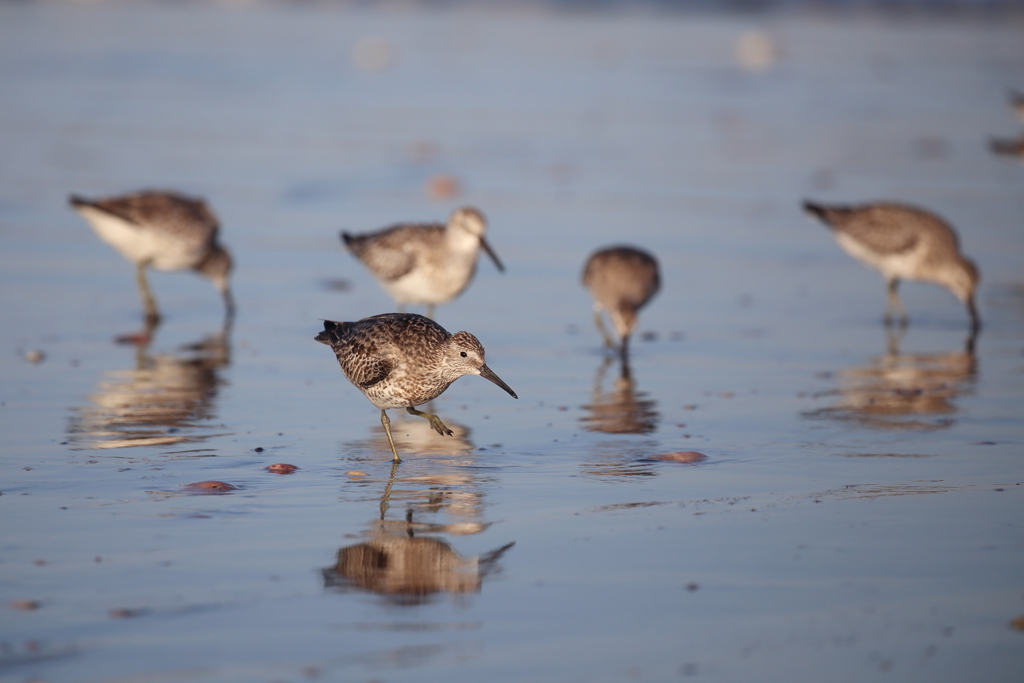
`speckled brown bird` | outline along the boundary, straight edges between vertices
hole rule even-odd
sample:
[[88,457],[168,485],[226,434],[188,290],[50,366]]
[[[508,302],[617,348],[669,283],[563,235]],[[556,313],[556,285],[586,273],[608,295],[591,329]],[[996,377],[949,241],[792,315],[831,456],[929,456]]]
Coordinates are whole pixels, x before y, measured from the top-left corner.
[[69,203],[93,228],[97,235],[136,266],[137,284],[142,297],[147,320],[154,323],[161,318],[146,277],[146,267],[167,271],[192,269],[212,281],[224,298],[228,320],[235,314],[229,279],[232,268],[231,256],[218,240],[219,223],[214,213],[204,200],[164,191],[142,191],[135,193],[89,200],[75,195],[69,196]]
[[1024,160],[1024,135],[1011,139],[990,138],[989,143],[989,148],[992,153],[999,155],[1015,157],[1020,160]]
[[440,435],[453,434],[436,415],[419,411],[414,407],[428,402],[440,395],[459,377],[469,374],[482,376],[502,388],[514,398],[519,398],[485,363],[484,349],[475,336],[463,330],[452,335],[429,318],[417,314],[389,313],[362,319],[356,322],[324,321],[324,330],[314,339],[329,346],[334,350],[344,375],[381,411],[381,421],[385,429],[395,462],[400,462],[391,433],[387,409],[404,407],[411,414],[424,417]]
[[614,341],[605,329],[602,319],[602,311],[607,313],[620,339],[619,351],[625,358],[628,348],[628,340],[636,325],[639,311],[660,290],[660,276],[657,262],[652,255],[638,248],[627,246],[617,246],[598,250],[587,259],[582,275],[582,283],[590,292],[594,301],[595,324],[608,347],[615,347]]
[[435,306],[450,301],[464,291],[474,277],[478,252],[482,247],[501,272],[505,268],[485,239],[487,223],[482,213],[473,207],[461,207],[452,212],[447,224],[398,224],[376,232],[359,235],[342,232],[341,239],[347,247],[366,267],[401,308],[407,305],[428,305],[428,317],[433,317]]
[[980,320],[975,303],[975,293],[980,277],[976,265],[960,253],[958,237],[953,228],[941,218],[927,210],[899,203],[879,202],[853,206],[828,206],[805,201],[802,206],[808,213],[820,219],[831,229],[836,240],[847,253],[868,267],[881,272],[887,283],[888,295],[885,320],[891,323],[893,313],[898,312],[900,323],[905,324],[909,317],[898,295],[898,286],[901,279],[917,280],[938,284],[948,289],[965,305],[971,320],[972,332],[980,329]]

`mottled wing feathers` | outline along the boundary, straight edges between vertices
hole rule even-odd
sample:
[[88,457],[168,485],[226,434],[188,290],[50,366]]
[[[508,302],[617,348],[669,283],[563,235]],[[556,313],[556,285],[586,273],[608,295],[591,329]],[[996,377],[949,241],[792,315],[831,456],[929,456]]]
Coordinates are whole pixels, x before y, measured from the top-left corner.
[[344,373],[351,382],[361,388],[368,388],[386,379],[398,364],[391,352],[390,343],[380,343],[375,339],[368,339],[356,333],[357,323],[328,321],[324,320],[324,331],[317,335],[314,339],[332,347],[335,352]]
[[355,322],[344,322],[324,321],[324,331],[317,335],[314,339],[332,347],[347,378],[363,390],[385,380],[403,362],[415,367],[421,366],[450,336],[440,325],[421,315],[392,313],[374,316]]
[[394,360],[382,357],[373,357],[357,367],[357,371],[353,373],[356,377],[355,382],[360,388],[368,388],[386,379],[396,366]]
[[859,206],[823,206],[804,201],[804,208],[827,224],[835,232],[844,234],[880,255],[893,255],[909,251],[915,248],[921,238],[921,226],[938,221],[934,216],[911,207],[895,204],[875,204]]
[[437,224],[397,224],[377,232],[357,235],[342,232],[341,237],[346,245],[367,267],[378,278],[385,281],[395,280],[409,273],[415,268],[420,254],[424,251],[419,246],[425,243],[431,244],[443,241],[445,226]]
[[421,315],[408,313],[386,313],[365,318],[355,323],[361,337],[372,339],[389,348],[399,349],[402,356],[416,361],[428,359],[438,348],[452,336],[442,327],[431,319]]
[[214,240],[219,228],[218,219],[205,201],[170,192],[145,191],[126,195],[89,200],[72,194],[68,201],[77,208],[88,207],[110,214],[130,224],[169,233],[193,236],[206,240]]

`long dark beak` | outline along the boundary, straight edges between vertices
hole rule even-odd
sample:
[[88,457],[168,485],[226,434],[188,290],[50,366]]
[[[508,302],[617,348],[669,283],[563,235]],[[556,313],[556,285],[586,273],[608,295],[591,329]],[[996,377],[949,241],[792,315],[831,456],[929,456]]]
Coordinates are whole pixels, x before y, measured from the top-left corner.
[[484,237],[481,236],[480,241],[483,248],[488,255],[494,262],[500,272],[504,272],[504,267],[501,262]]
[[499,386],[512,396],[513,398],[518,399],[518,397],[514,391],[506,384],[487,366],[483,365],[480,369],[480,375]]

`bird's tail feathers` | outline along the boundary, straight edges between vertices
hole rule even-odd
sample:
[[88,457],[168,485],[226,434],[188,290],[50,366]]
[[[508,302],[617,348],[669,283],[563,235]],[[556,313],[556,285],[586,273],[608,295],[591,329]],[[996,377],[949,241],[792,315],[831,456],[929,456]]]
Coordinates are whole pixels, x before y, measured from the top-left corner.
[[314,339],[317,341],[327,345],[331,345],[333,340],[337,340],[337,331],[344,323],[328,320],[324,320],[324,330],[317,335]]
[[844,206],[828,206],[821,204],[815,203],[809,200],[804,200],[801,207],[808,213],[814,216],[829,225],[834,220],[849,212],[850,207]]
[[70,194],[68,198],[69,204],[77,208],[84,206],[89,206],[93,204],[93,202],[81,196],[74,194]]

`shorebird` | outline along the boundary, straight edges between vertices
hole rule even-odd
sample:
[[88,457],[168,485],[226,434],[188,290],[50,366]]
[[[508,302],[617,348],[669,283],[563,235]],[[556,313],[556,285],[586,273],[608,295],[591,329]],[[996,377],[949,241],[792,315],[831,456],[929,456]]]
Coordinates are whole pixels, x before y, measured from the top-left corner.
[[167,271],[191,269],[211,280],[223,296],[228,320],[234,316],[234,306],[229,283],[232,262],[229,253],[218,241],[219,222],[205,201],[170,192],[144,191],[136,193],[90,200],[74,195],[69,196],[69,203],[93,228],[97,235],[136,266],[137,284],[141,294],[147,320],[152,323],[159,321],[160,315],[146,277],[146,267]]
[[344,375],[381,411],[381,419],[396,463],[400,461],[391,433],[387,409],[404,407],[408,413],[426,418],[434,430],[443,436],[453,434],[436,415],[419,411],[414,407],[428,402],[440,395],[459,377],[469,374],[482,376],[502,388],[514,398],[519,398],[485,363],[484,349],[475,336],[463,330],[452,335],[429,318],[416,314],[390,313],[365,318],[356,322],[324,321],[324,330],[314,339],[329,346],[334,350]]
[[892,323],[892,314],[898,311],[900,324],[905,325],[909,317],[898,295],[898,286],[901,279],[925,281],[941,285],[953,293],[966,307],[971,320],[971,331],[979,330],[980,322],[973,297],[979,281],[979,272],[975,264],[960,253],[958,237],[953,228],[941,218],[926,210],[898,203],[881,202],[852,206],[827,206],[804,201],[803,208],[830,227],[838,243],[848,254],[868,267],[880,271],[887,283],[888,295],[885,317],[886,324]]
[[343,231],[340,235],[345,245],[367,268],[402,310],[405,305],[428,305],[427,316],[433,317],[435,306],[452,300],[468,286],[475,272],[478,251],[482,247],[502,273],[504,267],[485,239],[486,220],[480,211],[471,207],[462,207],[453,211],[446,225],[438,224],[398,224],[372,233],[353,235]]
[[629,337],[636,326],[638,312],[660,289],[659,269],[655,258],[647,252],[628,246],[617,246],[600,250],[592,254],[586,262],[582,276],[582,282],[589,290],[594,300],[594,315],[595,323],[607,346],[614,348],[616,344],[603,325],[602,310],[607,313],[621,341],[618,349],[624,358],[627,353]]
[[989,148],[991,152],[995,154],[1016,157],[1024,161],[1024,135],[1014,139],[989,138]]

